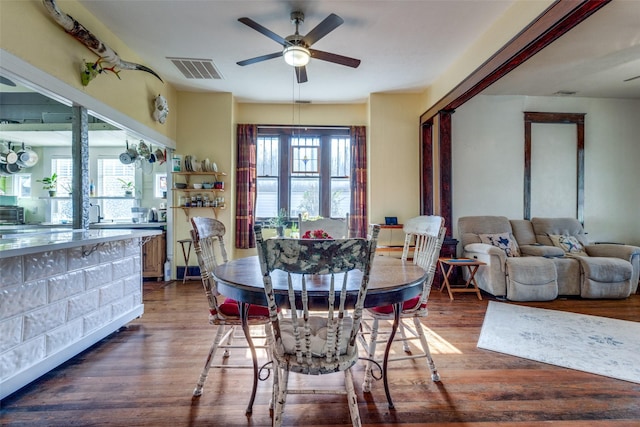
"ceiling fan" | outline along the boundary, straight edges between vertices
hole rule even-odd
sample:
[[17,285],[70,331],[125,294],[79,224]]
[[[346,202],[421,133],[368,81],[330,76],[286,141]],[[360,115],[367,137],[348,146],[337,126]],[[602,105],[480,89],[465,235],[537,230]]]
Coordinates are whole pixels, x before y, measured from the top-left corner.
[[309,47],[342,24],[345,20],[332,13],[308,33],[304,36],[299,34],[299,25],[304,22],[304,13],[296,10],[290,14],[291,21],[295,26],[295,33],[285,38],[281,37],[248,17],[239,18],[238,21],[250,27],[282,45],[282,51],[260,56],[237,62],[239,66],[244,66],[283,56],[287,63],[295,68],[298,83],[303,83],[307,81],[306,64],[313,58],[351,67],[356,69],[360,64],[360,60],[332,53],[312,49]]

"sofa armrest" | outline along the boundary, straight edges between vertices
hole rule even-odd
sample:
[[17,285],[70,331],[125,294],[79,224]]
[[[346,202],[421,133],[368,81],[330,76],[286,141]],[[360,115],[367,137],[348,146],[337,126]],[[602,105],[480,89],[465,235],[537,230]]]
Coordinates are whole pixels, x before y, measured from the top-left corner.
[[597,244],[593,245],[589,245],[585,246],[585,250],[589,256],[602,257],[614,257],[623,259],[631,262],[631,259],[635,256],[640,255],[640,247],[620,244]]
[[472,252],[491,255],[503,256],[506,258],[506,254],[503,250],[496,247],[492,245],[484,243],[470,243],[465,246],[464,249],[465,252]]
[[527,256],[557,257],[562,257],[566,254],[561,248],[553,246],[539,245],[522,245],[519,246],[521,254]]
[[494,257],[498,258],[498,263],[502,271],[504,271],[506,260],[506,255],[505,251],[489,244],[481,243],[473,243],[465,245],[464,249],[464,256],[467,257],[479,259],[484,262],[489,263],[493,262]]

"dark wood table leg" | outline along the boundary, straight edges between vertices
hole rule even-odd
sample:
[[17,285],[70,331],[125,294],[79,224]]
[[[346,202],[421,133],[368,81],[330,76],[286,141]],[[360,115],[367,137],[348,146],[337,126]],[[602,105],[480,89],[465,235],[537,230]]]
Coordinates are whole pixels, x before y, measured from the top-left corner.
[[246,415],[252,414],[252,409],[256,394],[258,378],[258,370],[257,355],[250,332],[248,321],[249,304],[238,301],[239,314],[242,320],[242,328],[250,349],[252,357],[254,374],[252,390],[249,403],[246,411]]
[[389,353],[396,333],[399,325],[400,317],[402,306],[402,302],[393,304],[394,316],[394,321],[392,327],[391,333],[388,339],[387,345],[385,351],[383,362],[383,380],[385,392],[388,401],[388,405],[389,409],[394,409],[394,406],[389,389],[387,373]]

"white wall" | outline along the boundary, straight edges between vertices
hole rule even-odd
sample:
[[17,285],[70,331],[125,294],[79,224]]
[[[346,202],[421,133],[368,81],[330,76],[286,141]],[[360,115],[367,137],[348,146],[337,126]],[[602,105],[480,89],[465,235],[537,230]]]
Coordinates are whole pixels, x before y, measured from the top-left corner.
[[524,133],[523,111],[585,113],[585,227],[591,241],[613,241],[640,245],[640,119],[640,100],[507,96],[477,96],[456,110],[453,116],[452,128],[453,196],[453,235],[457,237],[457,219],[469,215],[502,215],[514,219],[523,217]]

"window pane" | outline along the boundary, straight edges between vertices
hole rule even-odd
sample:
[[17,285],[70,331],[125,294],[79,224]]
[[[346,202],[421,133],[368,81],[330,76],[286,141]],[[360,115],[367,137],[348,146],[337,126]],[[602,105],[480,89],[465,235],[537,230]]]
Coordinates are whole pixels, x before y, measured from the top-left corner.
[[351,196],[350,185],[350,180],[347,178],[332,178],[331,183],[331,217],[338,218],[345,217],[350,211],[350,200]]
[[348,177],[350,174],[351,159],[350,161],[350,138],[340,138],[334,137],[331,141],[331,177]]
[[154,197],[159,198],[166,197],[167,187],[167,173],[156,173],[154,183]]
[[258,178],[257,181],[256,218],[268,218],[277,216],[278,210],[278,178]]
[[131,208],[135,206],[135,198],[123,198],[121,199],[104,199],[99,201],[102,211],[101,213],[105,221],[122,221],[131,222],[132,218]]
[[22,174],[13,174],[13,194],[17,195],[18,198],[30,198],[32,193],[31,188],[31,173],[24,173]]
[[51,199],[52,218],[51,222],[56,223],[60,223],[64,224],[72,222],[73,215],[72,210],[72,203],[71,199]]
[[300,213],[306,213],[311,217],[319,216],[319,204],[320,200],[319,193],[319,178],[303,178],[291,177],[291,209],[290,216],[295,217]]
[[73,179],[73,175],[72,158],[53,158],[52,161],[52,171],[57,174],[57,189],[56,187],[57,196],[68,196],[71,192],[71,187]]
[[[97,162],[98,169],[96,190],[97,192],[96,197],[124,197],[123,181],[135,183],[135,164],[123,164],[116,158],[99,158]],[[131,212],[131,208],[137,205],[135,198],[124,198],[122,199],[102,199],[95,201],[101,205],[102,215],[106,221],[131,221],[132,216]]]
[[257,151],[256,156],[257,176],[279,176],[279,137],[259,137],[257,141]]

